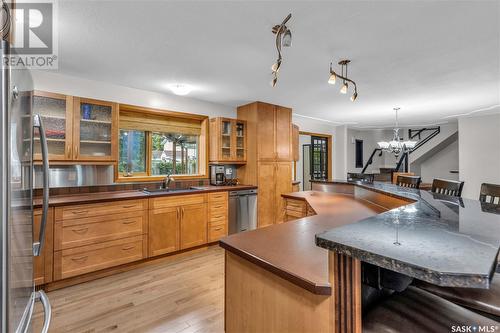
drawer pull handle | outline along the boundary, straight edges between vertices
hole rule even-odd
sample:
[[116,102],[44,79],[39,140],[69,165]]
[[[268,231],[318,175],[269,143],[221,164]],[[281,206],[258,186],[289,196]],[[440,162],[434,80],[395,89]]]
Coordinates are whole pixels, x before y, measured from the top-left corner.
[[132,205],[127,205],[121,206],[124,208],[131,208],[137,206],[134,204]]
[[88,210],[84,210],[86,211],[72,211],[73,214],[87,214],[88,212]]
[[130,245],[130,246],[123,247],[122,250],[127,251],[125,250],[130,250],[136,247],[134,245]]
[[214,218],[219,219],[217,218],[222,218],[223,216],[224,215],[220,215],[218,216],[214,216]]
[[82,257],[71,258],[71,260],[79,262],[85,261],[88,257],[89,256],[80,256]]
[[87,232],[88,231],[88,227],[83,227],[85,228],[76,229],[72,229],[73,232],[79,234],[83,234]]
[[136,222],[135,220],[127,220],[129,221],[124,221],[121,223],[127,225],[128,224],[132,224]]
[[219,231],[223,228],[221,227],[213,229],[216,231]]
[[224,207],[220,205],[218,206],[214,206],[214,208],[220,208]]

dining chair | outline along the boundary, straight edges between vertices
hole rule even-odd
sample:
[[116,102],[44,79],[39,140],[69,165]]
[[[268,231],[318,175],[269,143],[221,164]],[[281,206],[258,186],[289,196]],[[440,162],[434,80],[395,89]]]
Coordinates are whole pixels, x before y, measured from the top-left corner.
[[479,201],[493,204],[500,205],[500,185],[487,183],[483,183],[481,186],[480,192]]
[[399,186],[411,188],[419,189],[421,181],[421,177],[419,176],[412,176],[400,175],[397,177],[396,184]]
[[432,184],[432,188],[431,191],[435,193],[442,194],[450,196],[461,197],[462,191],[465,182],[450,180],[438,179],[434,179]]

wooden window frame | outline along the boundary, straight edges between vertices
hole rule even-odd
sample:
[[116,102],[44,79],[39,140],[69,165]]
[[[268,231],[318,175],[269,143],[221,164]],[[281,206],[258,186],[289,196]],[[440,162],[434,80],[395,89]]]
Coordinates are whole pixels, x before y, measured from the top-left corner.
[[[152,115],[170,118],[199,121],[201,125],[201,131],[199,136],[198,151],[198,174],[190,175],[174,174],[175,179],[191,180],[208,178],[209,142],[209,116],[156,109],[123,104],[119,104],[118,109],[118,114],[120,117],[120,111],[126,111]],[[146,136],[146,173],[134,174],[133,176],[125,177],[118,172],[119,154],[119,145],[116,154],[116,162],[114,166],[115,182],[119,183],[130,182],[160,181],[164,179],[165,175],[151,175],[152,146],[152,131],[145,130]],[[118,136],[121,128],[119,119],[118,122]]]

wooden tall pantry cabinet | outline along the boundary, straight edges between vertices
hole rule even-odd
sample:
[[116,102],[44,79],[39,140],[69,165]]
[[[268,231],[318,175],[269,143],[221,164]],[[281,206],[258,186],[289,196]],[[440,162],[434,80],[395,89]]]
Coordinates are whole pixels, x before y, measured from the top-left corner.
[[292,109],[261,102],[255,102],[237,108],[237,118],[247,121],[247,164],[238,169],[238,176],[242,183],[255,185],[259,187],[258,210],[258,226],[263,227],[284,221],[282,194],[292,192],[292,162],[293,158],[292,147]]

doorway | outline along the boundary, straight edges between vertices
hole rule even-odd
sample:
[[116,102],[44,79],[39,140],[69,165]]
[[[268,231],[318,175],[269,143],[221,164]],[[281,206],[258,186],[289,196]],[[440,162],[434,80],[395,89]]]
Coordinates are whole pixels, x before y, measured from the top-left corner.
[[310,180],[331,179],[332,170],[331,166],[332,142],[332,136],[324,134],[305,132],[299,132],[299,160],[295,164],[295,179],[300,181],[300,188],[303,192],[311,189],[311,185]]

